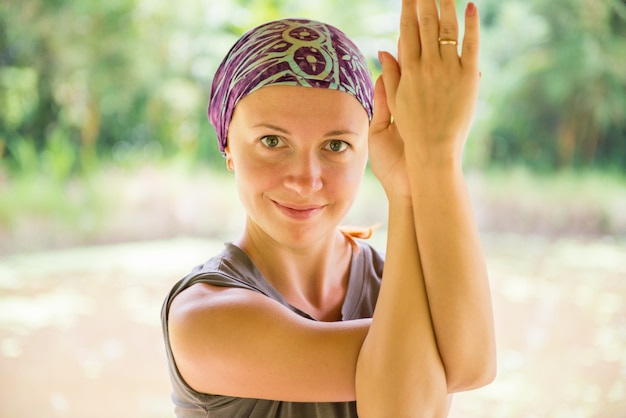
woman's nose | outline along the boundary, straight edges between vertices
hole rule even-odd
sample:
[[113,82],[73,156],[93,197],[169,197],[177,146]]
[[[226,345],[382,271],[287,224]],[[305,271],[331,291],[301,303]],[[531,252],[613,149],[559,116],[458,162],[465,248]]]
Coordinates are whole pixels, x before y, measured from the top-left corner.
[[317,155],[312,152],[304,154],[292,159],[289,165],[288,171],[285,177],[284,183],[286,187],[296,192],[302,197],[308,197],[321,189],[323,185],[322,178],[322,166]]

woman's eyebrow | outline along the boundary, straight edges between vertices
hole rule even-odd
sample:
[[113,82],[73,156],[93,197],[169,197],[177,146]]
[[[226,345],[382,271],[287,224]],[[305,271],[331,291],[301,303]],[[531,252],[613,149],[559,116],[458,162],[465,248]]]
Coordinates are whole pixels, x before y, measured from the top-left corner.
[[356,132],[349,130],[345,129],[347,130],[335,130],[331,131],[326,134],[325,133],[325,137],[338,136],[347,135],[351,135],[356,136],[357,134]]
[[[333,130],[325,134],[324,137],[329,137],[346,135],[350,135],[357,136],[358,134],[352,130],[346,129],[339,129],[337,130]],[[257,128],[261,127],[271,129],[290,136],[290,132],[284,128],[274,125],[267,123],[260,123],[253,126],[253,128]]]
[[291,133],[287,130],[278,126],[266,123],[259,123],[261,124],[254,125],[253,128],[257,128],[262,127],[270,129],[286,134],[290,134]]

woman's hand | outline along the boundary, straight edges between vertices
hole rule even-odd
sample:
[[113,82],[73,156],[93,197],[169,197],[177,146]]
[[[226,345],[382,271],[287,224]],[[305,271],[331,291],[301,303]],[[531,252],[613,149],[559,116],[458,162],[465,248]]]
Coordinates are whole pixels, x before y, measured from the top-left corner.
[[404,153],[404,144],[395,124],[392,120],[390,111],[387,102],[387,96],[383,78],[381,75],[376,82],[374,94],[374,113],[369,132],[369,152],[370,166],[374,174],[381,183],[389,199],[399,197],[411,200],[411,192],[406,167],[406,161]]
[[477,9],[473,3],[469,3],[465,10],[465,33],[463,38],[461,55],[456,51],[459,33],[454,0],[442,0],[440,17],[435,0],[403,0],[401,16],[398,62],[387,52],[380,53],[384,84],[385,100],[377,99],[380,108],[372,123],[374,132],[384,131],[376,124],[381,124],[389,112],[393,117],[393,124],[387,122],[389,135],[398,133],[404,141],[407,157],[425,157],[453,157],[459,160],[474,114],[480,76],[478,68],[479,33],[479,19]]

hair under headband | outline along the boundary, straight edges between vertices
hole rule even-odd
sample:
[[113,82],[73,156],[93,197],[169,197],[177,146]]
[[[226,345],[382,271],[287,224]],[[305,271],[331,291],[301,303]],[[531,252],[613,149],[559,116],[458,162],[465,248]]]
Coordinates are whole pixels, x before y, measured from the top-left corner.
[[346,92],[354,96],[363,106],[371,121],[373,110],[373,84],[367,62],[354,43],[340,30],[330,25],[315,21],[303,19],[283,19],[264,24],[249,31],[236,42],[218,68],[213,80],[208,109],[208,117],[216,130],[220,151],[224,152],[227,142],[228,129],[236,104],[245,96],[265,86],[272,85],[289,85],[332,89]]

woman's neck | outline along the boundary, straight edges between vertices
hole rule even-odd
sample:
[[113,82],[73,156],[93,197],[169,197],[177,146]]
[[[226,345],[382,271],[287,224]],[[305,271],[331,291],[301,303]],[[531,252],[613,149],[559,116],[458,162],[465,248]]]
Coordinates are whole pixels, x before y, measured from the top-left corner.
[[344,235],[338,229],[327,239],[306,246],[294,248],[283,245],[270,237],[247,227],[245,233],[235,244],[245,251],[268,282],[292,305],[318,320],[331,321],[341,320],[341,311],[347,289],[352,253],[352,247]]

